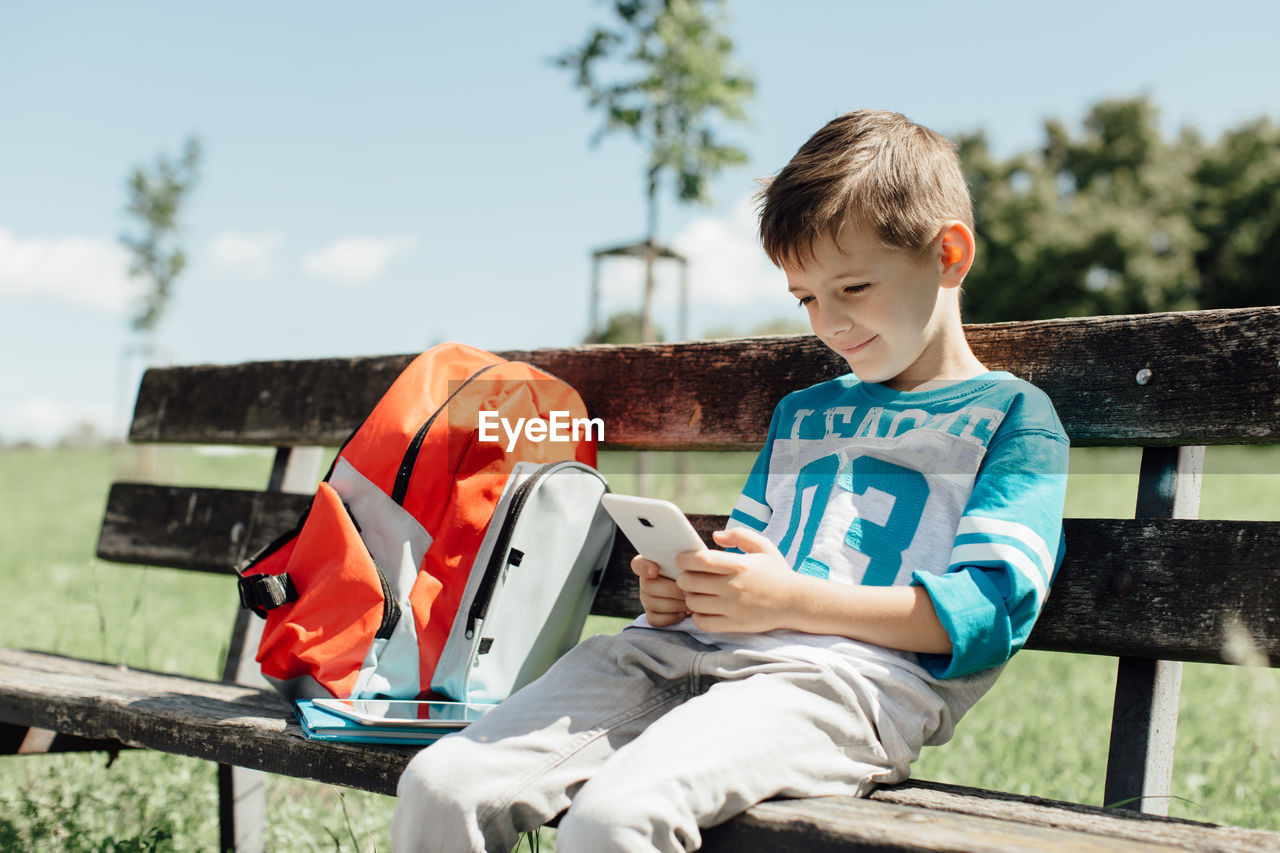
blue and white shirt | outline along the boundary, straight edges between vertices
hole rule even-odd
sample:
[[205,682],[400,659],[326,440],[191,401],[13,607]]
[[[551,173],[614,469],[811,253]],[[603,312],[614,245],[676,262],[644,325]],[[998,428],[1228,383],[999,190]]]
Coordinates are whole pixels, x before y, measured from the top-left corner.
[[[920,585],[926,589],[954,647],[951,655],[918,655],[918,661],[934,678],[949,679],[1000,666],[1023,645],[1039,613],[1063,554],[1062,518],[1069,442],[1046,394],[1005,372],[991,373],[931,390],[900,392],[847,375],[788,395],[776,407],[766,440],[730,518],[730,526],[746,525],[774,541],[795,571],[840,583],[871,585]],[[786,631],[757,636],[732,635],[732,643],[758,647],[763,643],[831,645],[842,640]],[[680,627],[711,643],[729,638],[697,631],[687,619]]]

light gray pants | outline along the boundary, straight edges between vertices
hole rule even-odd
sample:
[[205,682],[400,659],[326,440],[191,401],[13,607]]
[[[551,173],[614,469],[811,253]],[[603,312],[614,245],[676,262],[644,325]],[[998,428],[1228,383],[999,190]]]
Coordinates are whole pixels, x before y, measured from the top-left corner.
[[715,649],[679,632],[632,628],[583,641],[543,676],[464,730],[444,738],[416,755],[401,778],[391,832],[395,851],[511,851],[520,832],[536,828],[568,809],[558,827],[558,853],[695,850],[701,843],[699,828],[713,826],[773,796],[867,795],[876,783],[903,780],[920,744],[887,755],[858,685],[817,664],[790,660],[755,651]]

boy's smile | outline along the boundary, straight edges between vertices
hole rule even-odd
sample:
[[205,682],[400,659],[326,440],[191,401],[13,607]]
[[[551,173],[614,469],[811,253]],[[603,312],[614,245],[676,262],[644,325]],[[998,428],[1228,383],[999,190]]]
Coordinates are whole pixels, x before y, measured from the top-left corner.
[[850,223],[834,239],[827,234],[815,241],[803,264],[784,264],[790,290],[807,312],[814,334],[845,359],[852,371],[863,381],[883,383],[897,390],[909,390],[937,380],[953,381],[978,375],[986,369],[968,351],[959,319],[958,288],[972,256],[972,236],[957,222],[945,227],[925,255],[887,248]]
[[851,357],[856,353],[860,352],[874,342],[878,336],[874,335],[861,343],[846,347],[837,347],[836,351],[847,358]]

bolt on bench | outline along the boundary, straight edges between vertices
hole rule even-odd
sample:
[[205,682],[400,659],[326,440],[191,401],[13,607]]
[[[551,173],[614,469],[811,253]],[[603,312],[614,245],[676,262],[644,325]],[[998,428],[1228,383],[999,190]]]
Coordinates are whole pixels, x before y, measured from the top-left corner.
[[[832,798],[766,802],[705,835],[706,850],[1280,850],[1280,834],[1156,817],[1170,789],[1182,661],[1232,662],[1223,650],[1232,625],[1276,666],[1280,660],[1280,522],[1197,521],[1200,479],[1206,444],[1280,444],[1280,307],[991,324],[966,327],[975,353],[988,367],[1012,371],[1042,387],[1054,401],[1074,446],[1126,445],[1144,447],[1134,519],[1067,519],[1067,557],[1027,648],[1115,656],[1119,660],[1105,799],[1125,806],[1108,809],[913,780],[877,791],[868,799]],[[322,446],[340,445],[412,356],[406,355],[151,369],[142,380],[130,435],[133,442],[263,445],[279,448],[265,492],[117,483],[111,489],[97,552],[102,559],[224,574],[295,521],[315,486]],[[260,771],[391,794],[412,749],[306,741],[285,702],[255,677],[256,618],[242,613],[235,626],[222,682],[128,669],[44,653],[0,649],[0,740],[7,752],[140,746],[219,762],[224,849],[257,849],[265,810]],[[764,438],[774,404],[786,393],[845,372],[844,362],[811,337],[782,337],[655,345],[578,347],[502,353],[546,369],[578,388],[592,416],[604,419],[608,448],[755,451]],[[625,617],[640,612],[625,537],[620,536],[592,612]],[[692,518],[705,538],[726,519],[705,515]],[[743,377],[749,377],[754,393],[742,396]]]

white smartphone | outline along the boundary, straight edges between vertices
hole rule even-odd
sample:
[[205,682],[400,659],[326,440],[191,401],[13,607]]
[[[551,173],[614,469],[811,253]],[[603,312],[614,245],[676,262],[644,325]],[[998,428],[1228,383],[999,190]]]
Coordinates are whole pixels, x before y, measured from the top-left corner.
[[479,719],[492,705],[439,701],[339,699],[316,698],[313,705],[366,725],[386,725],[440,728],[461,728]]
[[601,503],[641,556],[658,564],[662,575],[674,579],[681,571],[675,567],[675,558],[680,553],[704,549],[708,547],[684,514],[675,504],[665,500],[608,493],[602,496]]

